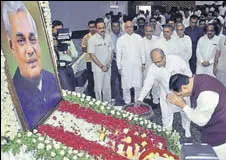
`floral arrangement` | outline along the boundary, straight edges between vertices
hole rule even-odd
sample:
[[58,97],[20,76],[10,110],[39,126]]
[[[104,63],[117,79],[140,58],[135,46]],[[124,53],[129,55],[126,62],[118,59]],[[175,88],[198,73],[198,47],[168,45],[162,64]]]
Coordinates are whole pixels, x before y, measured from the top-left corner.
[[[7,79],[5,73],[5,59],[1,50],[1,53],[1,108],[1,149],[2,155],[6,159],[11,159],[8,157],[13,157],[17,159],[58,159],[62,160],[73,159],[91,160],[94,159],[123,159],[132,158],[135,156],[140,156],[141,153],[146,153],[155,154],[169,159],[177,159],[180,152],[179,134],[175,131],[168,131],[164,128],[134,114],[124,111],[120,111],[116,110],[106,102],[97,101],[97,100],[83,94],[66,91],[62,92],[65,101],[62,101],[59,107],[49,118],[44,124],[39,126],[37,130],[22,132],[20,124],[13,104],[9,92]],[[44,17],[48,35],[50,39],[50,46],[53,50],[52,32],[51,23],[51,15],[48,1],[39,1]],[[53,55],[53,59],[55,59],[55,55]]]

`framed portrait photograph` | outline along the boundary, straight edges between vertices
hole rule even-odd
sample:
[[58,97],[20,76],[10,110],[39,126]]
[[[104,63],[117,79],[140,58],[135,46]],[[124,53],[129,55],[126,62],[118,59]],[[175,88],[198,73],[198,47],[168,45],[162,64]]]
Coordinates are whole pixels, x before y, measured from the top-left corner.
[[110,1],[110,8],[113,9],[115,8],[119,8],[119,1]]
[[46,118],[56,109],[57,105],[62,99],[58,77],[56,73],[56,67],[52,56],[53,52],[51,49],[45,26],[42,17],[41,9],[37,1],[1,1],[1,49],[6,59],[6,64],[5,69],[9,85],[10,93],[23,128],[25,130],[30,130],[36,128],[38,124],[43,123]]

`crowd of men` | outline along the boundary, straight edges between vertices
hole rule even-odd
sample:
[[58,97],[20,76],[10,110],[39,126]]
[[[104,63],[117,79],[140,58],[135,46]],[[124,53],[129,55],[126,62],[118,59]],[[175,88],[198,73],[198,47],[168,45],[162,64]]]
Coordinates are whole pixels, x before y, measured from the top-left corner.
[[[159,9],[154,10],[152,13],[141,11],[134,17],[123,15],[119,12],[116,16],[112,11],[106,14],[104,18],[98,18],[88,22],[89,33],[84,36],[81,43],[82,49],[86,56],[88,79],[87,94],[99,100],[103,101],[114,102],[115,106],[127,104],[135,102],[135,106],[140,105],[145,98],[152,98],[153,103],[160,104],[163,126],[168,129],[172,129],[173,114],[180,111],[182,119],[182,125],[185,131],[185,136],[190,138],[190,120],[205,129],[205,126],[210,126],[213,122],[226,127],[225,117],[219,121],[215,115],[220,114],[218,110],[213,111],[213,108],[223,108],[220,113],[226,113],[225,107],[222,97],[226,96],[226,66],[224,62],[226,61],[226,2],[219,6],[214,5],[210,6],[205,5],[194,8],[172,8],[170,12],[161,13]],[[224,135],[226,133],[218,128],[219,140],[213,140],[203,132],[204,141],[216,146],[215,150],[220,158],[226,154],[222,151],[226,144]],[[189,96],[194,97],[192,88],[195,81],[205,84],[213,82],[213,84],[204,85],[196,96],[197,102],[194,99],[191,104]],[[217,101],[208,101],[209,97],[214,98],[215,95]],[[209,88],[213,91],[210,94],[204,91]],[[198,119],[192,115],[198,115],[202,116]],[[175,86],[180,87],[182,88],[175,91]],[[189,81],[189,77],[196,77],[196,78]],[[200,74],[207,75],[203,77],[199,78]],[[220,90],[214,89],[215,84]],[[177,74],[182,75],[178,78]]]

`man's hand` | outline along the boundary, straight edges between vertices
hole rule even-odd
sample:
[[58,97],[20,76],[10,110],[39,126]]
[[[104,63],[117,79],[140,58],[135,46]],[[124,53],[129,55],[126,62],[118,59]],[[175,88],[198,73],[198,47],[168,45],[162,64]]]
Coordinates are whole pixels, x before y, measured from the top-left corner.
[[102,66],[101,69],[103,72],[107,72],[108,68],[107,66]]
[[71,51],[68,49],[66,52],[66,54],[71,55]]
[[182,98],[174,94],[168,94],[167,97],[167,101],[170,103],[182,108],[184,108],[184,107],[186,104]]
[[139,100],[137,100],[134,105],[134,107],[140,106],[143,102]]
[[204,61],[202,64],[203,67],[208,67],[210,65],[209,61]]
[[118,71],[121,76],[122,73],[122,69],[119,69]]

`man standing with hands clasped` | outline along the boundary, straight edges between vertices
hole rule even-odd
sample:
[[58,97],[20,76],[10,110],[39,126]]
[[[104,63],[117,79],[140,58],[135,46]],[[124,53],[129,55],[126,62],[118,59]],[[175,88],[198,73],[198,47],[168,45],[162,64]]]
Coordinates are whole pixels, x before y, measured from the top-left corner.
[[[167,99],[170,103],[174,104],[182,109],[189,119],[199,126],[201,130],[202,141],[211,145],[220,159],[221,160],[225,160],[226,154],[226,94],[226,89],[222,83],[213,77],[205,74],[196,75],[193,77],[189,77],[185,75],[180,74],[176,74],[171,77],[169,83],[170,89],[174,91],[174,94],[168,94]],[[185,103],[182,97],[187,97],[190,96],[191,102],[191,106]]]
[[113,50],[114,46],[113,44],[110,36],[105,34],[105,27],[104,20],[101,18],[97,18],[96,21],[96,34],[91,37],[88,41],[88,53],[90,53],[92,61],[92,68],[94,79],[94,86],[95,96],[97,100],[105,101],[110,102],[111,100],[111,84],[110,80],[111,76],[111,65],[113,54]]

